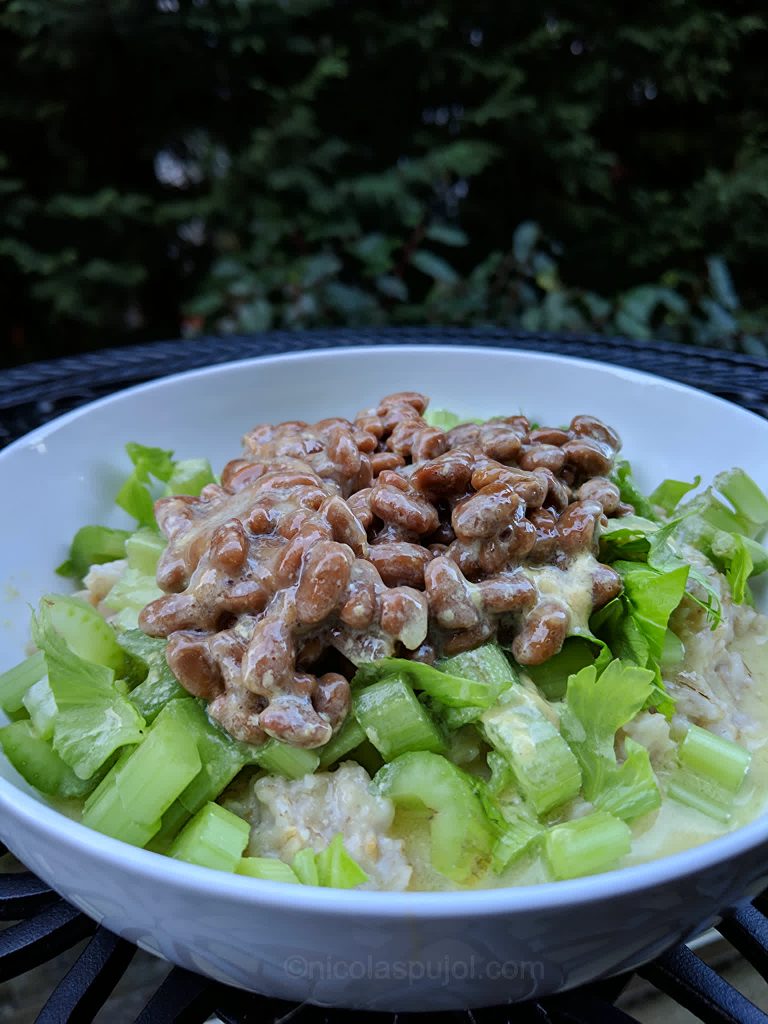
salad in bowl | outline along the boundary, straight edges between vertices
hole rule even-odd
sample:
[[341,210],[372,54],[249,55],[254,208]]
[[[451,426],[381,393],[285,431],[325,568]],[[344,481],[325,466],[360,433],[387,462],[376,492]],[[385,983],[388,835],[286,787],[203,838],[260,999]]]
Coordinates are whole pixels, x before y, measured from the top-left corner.
[[425,394],[401,390],[352,417],[258,425],[245,434],[241,451],[216,474],[205,459],[175,460],[172,450],[131,442],[126,447],[133,468],[116,493],[116,504],[136,520],[134,530],[85,523],[77,532],[59,574],[72,583],[42,597],[32,616],[30,654],[0,675],[0,706],[10,721],[0,729],[1,748],[20,776],[66,814],[106,835],[198,866],[293,885],[401,891],[488,889],[578,878],[648,861],[704,842],[749,822],[764,810],[768,765],[768,619],[754,608],[750,581],[768,567],[760,537],[768,525],[768,499],[744,470],[727,467],[709,483],[665,479],[648,495],[636,483],[615,427],[584,413],[550,426],[518,413],[471,421],[429,406]]

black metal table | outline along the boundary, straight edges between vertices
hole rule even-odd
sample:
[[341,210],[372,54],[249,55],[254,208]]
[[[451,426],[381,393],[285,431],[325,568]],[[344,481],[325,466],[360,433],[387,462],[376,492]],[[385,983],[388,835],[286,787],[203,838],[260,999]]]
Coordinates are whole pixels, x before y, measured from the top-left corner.
[[[471,330],[428,329],[342,330],[327,332],[273,332],[268,335],[171,341],[105,351],[23,366],[0,372],[0,447],[60,413],[129,385],[177,371],[254,356],[315,348],[404,343],[486,345],[566,354],[588,359],[599,359],[655,373],[702,388],[768,417],[768,360],[679,346],[582,335],[565,337],[482,328]],[[90,937],[87,946],[48,998],[37,1020],[45,1024],[84,1024],[94,1018],[131,962],[136,949],[91,921],[28,872],[8,871],[5,858],[0,859],[0,922],[14,922],[0,932],[0,982],[19,976]],[[331,1024],[348,1021],[357,1024],[395,1024],[395,1015],[301,1007],[241,992],[175,967],[136,1019],[139,1024],[198,1024],[213,1015],[226,1024],[268,1024],[289,1020],[298,1024]],[[682,944],[637,972],[707,1024],[768,1024],[768,1016]],[[457,1013],[396,1015],[397,1024],[410,1020],[484,1024],[547,1024],[631,1024],[634,1019],[613,1004],[631,977],[626,975],[534,1003]],[[768,899],[765,895],[724,920],[717,930],[768,980]]]

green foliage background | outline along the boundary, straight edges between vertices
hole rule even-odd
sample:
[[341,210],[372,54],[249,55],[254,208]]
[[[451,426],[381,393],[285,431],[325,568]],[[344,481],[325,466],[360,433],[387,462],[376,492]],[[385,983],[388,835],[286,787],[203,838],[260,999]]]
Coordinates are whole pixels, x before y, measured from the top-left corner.
[[768,346],[768,77],[765,73],[768,19],[758,1],[650,0],[644,4],[554,0],[549,4],[416,0],[361,3],[327,0],[111,0],[8,0],[0,10],[0,264],[4,293],[0,323],[4,362],[154,337],[340,324],[495,322],[537,329],[611,331],[767,352]]

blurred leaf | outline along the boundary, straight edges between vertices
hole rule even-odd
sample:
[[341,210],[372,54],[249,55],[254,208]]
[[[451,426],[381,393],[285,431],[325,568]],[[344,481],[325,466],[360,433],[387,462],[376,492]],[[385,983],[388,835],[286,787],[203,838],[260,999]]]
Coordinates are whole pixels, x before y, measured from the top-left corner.
[[401,278],[391,275],[381,275],[376,280],[376,286],[381,292],[389,297],[402,301],[407,301],[408,297],[408,291],[407,287]]
[[724,260],[718,256],[712,256],[707,259],[707,266],[710,284],[715,297],[727,310],[736,310],[739,306],[739,301],[735,291],[730,273]]
[[458,280],[458,275],[450,265],[442,258],[428,250],[421,249],[416,251],[411,257],[411,265],[436,281],[443,284],[452,285]]
[[426,230],[425,237],[432,241],[438,242],[447,246],[458,247],[464,246],[468,244],[468,238],[464,232],[458,228],[450,225],[433,223]]

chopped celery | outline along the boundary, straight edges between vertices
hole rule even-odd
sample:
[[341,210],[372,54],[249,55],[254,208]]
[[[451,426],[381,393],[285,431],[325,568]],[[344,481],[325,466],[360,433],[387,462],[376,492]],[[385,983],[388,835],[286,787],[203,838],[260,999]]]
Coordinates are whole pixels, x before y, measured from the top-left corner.
[[128,531],[95,525],[87,525],[78,530],[71,544],[68,559],[57,568],[56,572],[62,576],[81,579],[85,576],[91,566],[120,559],[125,556],[126,542],[130,535]]
[[20,711],[23,707],[23,698],[30,687],[44,677],[47,671],[44,655],[41,651],[37,651],[23,661],[9,669],[0,675],[0,708],[8,714]]
[[39,736],[31,721],[16,721],[0,729],[0,744],[10,763],[29,784],[44,793],[64,798],[83,797],[96,785],[95,780],[85,781],[79,779],[68,765],[59,757],[46,740]]
[[320,769],[324,769],[335,763],[359,746],[366,738],[365,732],[354,716],[350,713],[344,722],[341,728],[331,740],[323,747],[318,749]]
[[765,527],[768,523],[768,498],[750,476],[743,470],[739,468],[735,468],[716,475],[713,486],[728,499],[738,514],[747,520],[756,529]]
[[691,725],[679,746],[679,759],[681,766],[708,779],[732,793],[736,793],[742,785],[751,761],[751,754],[736,743],[716,735],[695,725]]
[[544,839],[545,856],[553,875],[557,879],[574,878],[601,872],[614,866],[631,849],[631,831],[623,821],[604,811],[598,811],[590,815],[553,826],[546,833]]
[[538,666],[526,666],[525,671],[548,700],[559,700],[565,696],[568,677],[586,666],[594,664],[597,652],[594,643],[581,636],[570,636],[565,642],[560,652]]
[[195,742],[202,767],[163,815],[162,827],[158,838],[164,840],[172,838],[192,815],[199,811],[202,806],[218,797],[243,767],[253,760],[253,753],[257,748],[235,741],[208,718],[200,702],[190,697],[170,701],[160,714],[173,718],[180,723],[189,737]]
[[127,836],[146,829],[152,831],[142,845],[159,830],[162,816],[200,771],[201,762],[195,741],[181,722],[171,713],[160,714],[149,730],[145,739],[136,749],[122,757],[87,800],[84,808],[83,823],[111,836],[131,841]]
[[236,867],[235,872],[241,875],[265,880],[296,884],[300,884],[300,879],[290,866],[277,858],[271,857],[242,857]]
[[444,431],[447,431],[460,424],[482,424],[484,420],[475,418],[461,417],[457,414],[451,411],[442,409],[427,409],[423,415],[424,421],[430,425]]
[[38,616],[33,619],[32,629],[35,642],[43,652],[48,670],[48,679],[57,709],[54,721],[53,748],[81,779],[90,778],[119,747],[139,742],[143,736],[144,722],[135,709],[114,687],[114,673],[112,669],[83,659],[70,650],[51,622],[48,606],[42,601]]
[[311,848],[305,848],[298,851],[294,857],[291,866],[299,881],[303,884],[316,886],[320,884],[316,855]]
[[310,749],[295,747],[270,738],[264,745],[257,747],[251,747],[250,763],[257,764],[269,773],[281,775],[289,778],[296,779],[312,773],[317,769],[320,759],[317,751]]
[[385,762],[380,753],[368,739],[365,739],[363,743],[354,751],[354,760],[364,768],[372,778]]
[[207,803],[188,823],[171,846],[167,854],[173,858],[215,869],[234,872],[240,862],[249,839],[250,827],[247,822],[215,803]]
[[701,484],[701,477],[697,475],[691,483],[670,479],[663,480],[649,496],[649,501],[655,506],[661,507],[667,515],[671,515],[684,496]]
[[153,720],[162,708],[171,700],[187,697],[187,693],[176,679],[167,663],[165,655],[167,644],[167,640],[148,637],[140,629],[131,629],[119,634],[118,641],[128,656],[126,660],[129,682],[138,683],[131,692],[129,699],[139,712],[148,722]]
[[733,794],[712,780],[688,771],[678,769],[671,774],[666,781],[666,794],[671,798],[725,824],[729,823],[733,809]]
[[368,880],[368,876],[354,859],[350,855],[344,846],[342,833],[337,833],[326,848],[316,855],[319,884],[326,887],[346,889],[354,888]]
[[533,806],[538,814],[542,814],[574,797],[580,789],[581,775],[577,761],[566,742],[552,723],[545,715],[534,697],[521,687],[516,687],[507,693],[505,702],[485,712],[481,720],[481,726],[487,740],[509,763],[521,792]]
[[203,488],[216,480],[208,460],[199,458],[176,461],[166,487],[166,494],[171,495],[183,495],[198,496]]
[[544,834],[544,829],[533,817],[529,817],[522,814],[515,816],[511,814],[506,818],[506,823],[494,844],[492,854],[492,867],[496,873],[500,873],[507,869],[511,864],[538,843]]
[[148,528],[141,528],[126,539],[125,548],[128,567],[144,575],[155,575],[158,561],[166,545],[166,539],[155,530]]
[[406,752],[423,750],[437,752],[444,748],[444,743],[438,727],[404,681],[398,677],[391,677],[360,690],[355,694],[353,706],[355,716],[371,743],[376,747],[387,762]]
[[56,700],[46,677],[31,686],[25,695],[23,702],[37,734],[44,740],[48,740],[52,737],[57,709]]
[[490,707],[498,695],[496,688],[481,680],[467,679],[449,675],[432,666],[406,659],[394,658],[384,658],[373,662],[360,665],[353,680],[353,687],[374,684],[394,676],[406,680],[414,690],[420,690],[449,707],[459,708],[472,707]]
[[431,812],[431,862],[436,871],[457,882],[465,883],[478,876],[489,862],[494,838],[493,831],[471,780],[465,773],[438,754],[423,751],[406,753],[383,767],[373,780],[380,792],[401,808]]
[[162,596],[162,592],[157,585],[153,575],[144,574],[135,569],[128,568],[111,590],[104,600],[105,605],[112,610],[120,612],[127,609],[136,613],[136,618],[141,610],[152,601]]
[[436,668],[452,677],[477,681],[487,685],[492,703],[508,687],[518,682],[517,673],[497,643],[486,643],[479,647],[437,662]]
[[124,669],[124,653],[117,642],[114,630],[93,606],[77,598],[58,594],[48,594],[43,597],[41,603],[45,605],[49,622],[62,637],[69,648],[78,656],[88,661],[111,668],[118,674]]
[[580,764],[583,775],[583,788],[586,799],[624,818],[636,817],[659,805],[660,799],[658,785],[650,765],[647,750],[629,739],[625,741],[627,758],[621,765],[617,764],[614,746],[616,732],[642,709],[652,689],[654,676],[652,671],[623,663],[616,659],[598,676],[592,665],[569,678],[565,705],[561,715],[561,728]]

